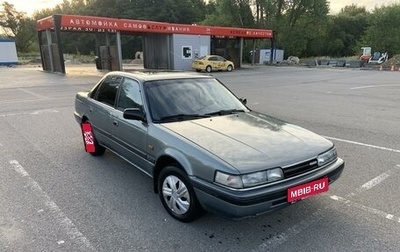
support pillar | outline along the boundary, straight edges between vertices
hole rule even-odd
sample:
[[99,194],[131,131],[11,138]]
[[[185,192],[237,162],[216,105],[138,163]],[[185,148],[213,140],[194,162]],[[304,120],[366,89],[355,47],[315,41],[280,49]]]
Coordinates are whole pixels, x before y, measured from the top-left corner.
[[251,65],[254,66],[255,62],[256,53],[255,48],[256,50],[256,41],[257,40],[253,39],[253,44],[252,57],[252,61]]
[[48,48],[49,59],[50,67],[50,71],[53,72],[54,72],[54,63],[52,51],[51,45],[52,47],[52,41],[51,30],[47,29],[46,31],[46,35]]
[[239,45],[240,49],[239,47],[240,52],[239,61],[239,66],[236,67],[240,68],[242,66],[243,60],[243,51],[244,41],[243,37],[241,37],[239,43]]
[[112,62],[111,62],[112,60],[110,46],[110,37],[109,32],[106,32],[105,34],[106,38],[106,42],[107,54],[107,68],[110,72],[112,69]]
[[119,30],[116,34],[117,44],[118,58],[119,66],[119,70],[122,71],[123,71],[122,53],[121,42],[121,38]]
[[59,67],[56,68],[61,70],[61,73],[65,74],[66,73],[65,66],[63,51],[61,36],[61,31],[60,33],[61,27],[61,15],[54,15],[55,32],[57,45],[59,61]]

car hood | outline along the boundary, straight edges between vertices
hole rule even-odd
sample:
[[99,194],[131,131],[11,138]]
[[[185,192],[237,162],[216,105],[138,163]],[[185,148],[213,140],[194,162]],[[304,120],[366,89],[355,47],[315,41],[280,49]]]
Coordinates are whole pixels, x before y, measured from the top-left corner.
[[195,120],[169,123],[162,124],[162,126],[176,133],[213,154],[237,169],[240,172],[245,173],[267,168],[278,167],[283,167],[308,160],[327,150],[333,146],[331,142],[316,134],[302,128],[259,113],[250,112]]

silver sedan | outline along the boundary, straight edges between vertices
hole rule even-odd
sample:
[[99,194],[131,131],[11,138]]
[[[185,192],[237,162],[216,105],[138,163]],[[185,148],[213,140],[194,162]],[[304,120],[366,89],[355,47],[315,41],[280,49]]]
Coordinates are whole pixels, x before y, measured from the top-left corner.
[[77,93],[75,103],[75,117],[81,128],[85,150],[95,156],[102,155],[106,149],[113,152],[152,178],[154,183],[154,191],[159,194],[162,203],[167,212],[174,218],[184,222],[190,222],[196,218],[205,210],[230,218],[237,219],[257,215],[285,207],[305,198],[328,191],[330,184],[339,178],[344,168],[344,161],[338,157],[333,143],[318,135],[302,128],[249,109],[244,99],[239,99],[214,77],[191,73],[144,72],[139,73],[109,72],[90,91]]

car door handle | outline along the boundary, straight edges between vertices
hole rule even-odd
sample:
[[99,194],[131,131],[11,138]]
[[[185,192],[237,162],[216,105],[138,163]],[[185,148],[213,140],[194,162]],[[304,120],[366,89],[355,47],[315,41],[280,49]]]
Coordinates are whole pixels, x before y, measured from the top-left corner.
[[118,121],[114,120],[113,123],[114,125],[118,127],[119,124]]

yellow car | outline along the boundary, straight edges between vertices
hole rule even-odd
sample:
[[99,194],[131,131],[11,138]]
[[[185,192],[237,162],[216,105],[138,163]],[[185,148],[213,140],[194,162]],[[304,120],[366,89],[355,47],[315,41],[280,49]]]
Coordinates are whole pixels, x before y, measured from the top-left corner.
[[217,55],[206,55],[208,56],[203,56],[193,61],[192,66],[192,68],[199,72],[202,71],[208,72],[215,71],[220,71],[222,70],[230,72],[234,69],[234,63],[222,57]]

